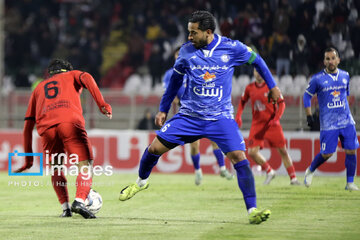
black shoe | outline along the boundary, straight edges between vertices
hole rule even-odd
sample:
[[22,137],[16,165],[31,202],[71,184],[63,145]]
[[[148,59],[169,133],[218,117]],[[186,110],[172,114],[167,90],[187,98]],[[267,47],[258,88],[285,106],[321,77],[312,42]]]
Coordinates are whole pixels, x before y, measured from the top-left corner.
[[70,209],[65,209],[67,210],[63,210],[63,213],[59,216],[62,217],[72,217],[72,213]]
[[96,218],[96,216],[85,207],[84,203],[79,202],[75,200],[74,201],[72,204],[71,209],[72,212],[77,213],[84,217],[86,219]]

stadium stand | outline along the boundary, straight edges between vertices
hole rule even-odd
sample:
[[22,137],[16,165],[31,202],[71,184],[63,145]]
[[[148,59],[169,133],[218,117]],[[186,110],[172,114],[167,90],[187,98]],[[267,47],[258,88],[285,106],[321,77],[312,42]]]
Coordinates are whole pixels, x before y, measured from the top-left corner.
[[[352,77],[351,83],[352,107],[354,111],[354,118],[359,119],[357,108],[360,104],[360,57],[359,53],[360,1],[336,1],[318,0],[296,1],[254,1],[246,0],[239,4],[237,0],[220,1],[216,0],[204,1],[146,1],[138,0],[126,1],[114,0],[110,1],[36,1],[5,1],[5,76],[1,83],[0,110],[7,113],[0,116],[0,127],[12,127],[21,128],[26,101],[20,99],[29,95],[29,87],[40,78],[48,77],[43,73],[49,60],[53,57],[62,57],[71,61],[75,68],[90,72],[105,90],[105,95],[115,102],[114,114],[118,110],[121,116],[114,115],[115,122],[103,126],[100,116],[93,112],[87,96],[84,97],[85,114],[92,127],[134,128],[134,124],[143,113],[143,107],[151,106],[151,111],[156,112],[159,99],[164,90],[159,82],[153,83],[154,73],[164,73],[173,63],[172,50],[186,41],[187,35],[186,17],[195,9],[209,9],[219,20],[216,33],[242,41],[255,50],[264,58],[273,73],[275,74],[277,53],[274,45],[281,38],[289,39],[290,54],[282,57],[290,59],[290,75],[274,76],[283,92],[287,106],[283,120],[285,129],[294,130],[303,128],[305,121],[301,105],[303,92],[307,85],[310,75],[322,69],[322,49],[331,45],[339,49],[341,60],[340,68],[347,70]],[[241,67],[235,70],[234,84],[232,93],[233,99],[238,99],[252,78],[252,68]],[[301,65],[308,65],[308,72],[303,72]],[[305,45],[298,45],[298,39],[305,40]],[[245,127],[250,119],[245,119]]]

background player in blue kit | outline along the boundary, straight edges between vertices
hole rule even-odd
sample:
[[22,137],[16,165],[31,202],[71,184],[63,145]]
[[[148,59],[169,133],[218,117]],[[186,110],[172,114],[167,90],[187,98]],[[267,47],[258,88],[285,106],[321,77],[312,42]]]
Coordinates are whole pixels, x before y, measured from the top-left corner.
[[[200,144],[200,139],[191,143],[190,144],[190,153],[193,164],[195,171],[195,184],[200,185],[203,177],[202,170],[200,166],[200,150],[199,152]],[[222,152],[215,142],[211,141],[211,144],[213,149],[213,153],[216,158],[219,168],[220,172],[220,176],[229,180],[233,179],[234,176],[226,169],[223,153]],[[163,84],[165,91],[168,87],[173,71],[173,67],[172,69],[167,70],[164,76],[163,80]],[[180,101],[182,96],[184,93],[186,86],[186,80],[188,76],[184,75],[183,80],[183,84],[178,91],[176,101]],[[174,57],[175,61],[178,58],[180,47],[177,47],[174,52]]]
[[311,99],[316,92],[320,111],[320,142],[321,150],[319,154],[315,156],[310,166],[306,169],[304,183],[308,187],[311,185],[313,176],[316,169],[323,163],[332,156],[336,149],[339,137],[346,155],[345,162],[347,179],[347,183],[345,189],[350,191],[359,189],[354,183],[354,179],[356,168],[356,150],[359,146],[354,121],[350,111],[347,99],[349,95],[349,84],[350,78],[347,72],[337,68],[340,61],[338,51],[334,48],[326,48],[324,55],[324,61],[325,69],[312,77],[308,86],[304,94],[304,105],[307,116],[308,125],[311,127],[313,123],[311,112]]
[[[233,107],[231,103],[232,78],[235,66],[245,64],[253,64],[259,73],[264,79],[270,90],[269,94],[273,101],[277,101],[281,93],[263,59],[240,41],[236,41],[214,34],[215,26],[214,17],[208,11],[195,11],[191,16],[188,23],[189,41],[181,47],[179,56],[174,65],[174,71],[171,77],[169,85],[161,99],[159,112],[155,120],[158,125],[163,127],[157,132],[157,136],[151,144],[145,151],[140,161],[139,176],[136,182],[124,188],[120,193],[119,199],[123,201],[131,198],[138,192],[149,187],[147,182],[152,169],[157,163],[160,156],[178,145],[192,142],[204,137],[214,141],[232,162],[237,173],[238,185],[243,194],[245,204],[249,214],[249,223],[258,224],[270,217],[270,210],[257,210],[255,185],[254,178],[245,154],[245,142],[238,128],[233,116]],[[180,111],[166,123],[165,121],[172,102],[183,83],[183,77],[187,74],[186,88],[182,97]]]

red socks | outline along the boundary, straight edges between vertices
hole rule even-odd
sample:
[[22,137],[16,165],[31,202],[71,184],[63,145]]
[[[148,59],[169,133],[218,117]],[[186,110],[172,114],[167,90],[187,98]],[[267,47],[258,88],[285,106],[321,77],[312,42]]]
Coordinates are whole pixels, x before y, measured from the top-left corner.
[[55,191],[57,195],[58,199],[61,205],[62,204],[66,202],[69,202],[69,198],[67,186],[67,180],[62,171],[60,171],[60,176],[58,176],[59,171],[57,170],[55,170],[53,176],[51,176],[52,184]]
[[296,178],[296,176],[295,169],[293,165],[290,166],[286,169],[291,180],[292,179]]
[[76,193],[76,198],[79,198],[85,200],[90,191],[90,190],[92,183],[92,177],[86,174],[79,173],[78,177],[77,175],[76,184],[77,188]]
[[267,175],[272,169],[271,166],[267,163],[269,162],[265,162],[265,163],[261,165],[263,171],[266,171]]

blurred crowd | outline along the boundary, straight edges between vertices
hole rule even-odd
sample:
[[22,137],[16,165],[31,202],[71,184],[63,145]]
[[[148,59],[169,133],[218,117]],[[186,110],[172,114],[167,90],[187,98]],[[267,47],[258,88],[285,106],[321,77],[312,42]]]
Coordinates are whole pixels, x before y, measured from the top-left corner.
[[[17,1],[5,0],[5,73],[17,87],[27,87],[39,77],[46,77],[44,72],[49,60],[54,57],[60,57],[69,60],[75,68],[90,72],[101,87],[123,87],[129,76],[134,73],[147,74],[151,76],[153,86],[161,82],[162,75],[173,63],[173,49],[187,41],[187,18],[195,10],[204,9],[213,13],[217,20],[217,33],[243,42],[259,53],[265,60],[273,72],[279,76],[286,74],[308,76],[322,68],[322,51],[328,46],[334,46],[339,50],[341,59],[351,74],[359,74],[360,50],[360,0],[354,0],[241,0],[190,0],[110,0],[106,1],[96,0],[21,0]],[[236,70],[236,74],[252,74],[250,69],[241,67]]]

